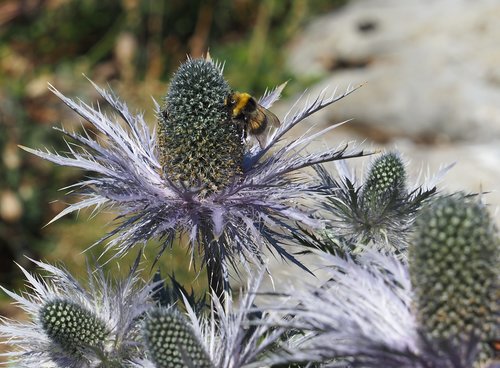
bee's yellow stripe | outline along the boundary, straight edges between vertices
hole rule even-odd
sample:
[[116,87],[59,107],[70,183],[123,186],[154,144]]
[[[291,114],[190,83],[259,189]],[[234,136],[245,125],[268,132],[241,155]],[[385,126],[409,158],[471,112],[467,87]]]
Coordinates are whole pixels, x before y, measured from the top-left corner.
[[238,93],[237,97],[237,102],[233,109],[233,115],[234,117],[238,116],[245,107],[247,104],[250,98],[252,98],[250,94],[246,93]]

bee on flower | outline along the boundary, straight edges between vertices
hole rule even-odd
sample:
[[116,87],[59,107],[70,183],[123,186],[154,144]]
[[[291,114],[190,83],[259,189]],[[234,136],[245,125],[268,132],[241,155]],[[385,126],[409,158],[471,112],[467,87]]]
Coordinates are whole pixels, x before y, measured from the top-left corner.
[[96,86],[97,90],[123,120],[122,124],[85,103],[71,100],[51,86],[51,90],[65,103],[94,127],[99,133],[98,139],[86,134],[61,131],[77,143],[69,146],[69,157],[53,152],[24,148],[29,152],[60,165],[76,167],[91,172],[90,177],[75,184],[81,197],[58,215],[55,219],[87,207],[116,209],[122,221],[114,230],[99,241],[107,241],[107,250],[114,250],[114,256],[119,257],[134,247],[152,238],[163,239],[163,245],[158,256],[170,246],[178,234],[187,234],[193,255],[196,248],[202,251],[212,289],[221,291],[228,288],[227,268],[229,264],[251,261],[261,263],[265,247],[282,257],[304,268],[282,245],[296,230],[296,223],[313,228],[322,227],[322,221],[313,217],[314,209],[303,205],[305,199],[311,204],[320,194],[317,186],[300,170],[327,162],[362,156],[364,152],[350,150],[346,145],[316,153],[303,153],[308,144],[335,126],[313,134],[308,133],[289,141],[283,137],[291,129],[315,112],[351,93],[355,89],[348,89],[344,94],[328,97],[323,94],[301,108],[293,109],[281,121],[268,110],[279,97],[284,84],[257,100],[248,94],[234,92],[224,78],[222,65],[208,58],[189,59],[181,65],[172,78],[163,105],[157,105],[158,129],[151,132],[141,115],[130,114],[127,106],[113,95]]

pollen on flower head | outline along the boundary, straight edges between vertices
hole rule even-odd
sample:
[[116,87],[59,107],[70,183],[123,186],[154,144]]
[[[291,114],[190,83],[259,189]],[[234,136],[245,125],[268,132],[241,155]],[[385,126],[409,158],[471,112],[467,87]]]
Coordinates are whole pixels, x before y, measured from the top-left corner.
[[439,198],[429,206],[423,210],[416,224],[410,248],[410,272],[416,299],[417,316],[422,329],[435,339],[461,344],[472,339],[489,342],[498,323],[499,308],[498,299],[494,296],[498,286],[498,261],[499,243],[495,227],[484,205],[460,195]]
[[184,318],[177,311],[165,309],[155,309],[149,314],[144,323],[143,330],[146,347],[151,359],[157,368],[183,368],[187,367],[208,368],[213,368],[213,365],[203,347],[196,337],[193,331]]
[[225,99],[230,95],[230,87],[223,77],[221,67],[210,60],[202,59],[191,59],[181,65],[172,78],[165,100],[165,105],[159,117],[159,134],[160,158],[164,176],[174,182],[181,182],[191,187],[202,187],[202,194],[217,191],[230,183],[241,171],[244,150],[241,127],[231,122]]
[[45,332],[49,338],[63,349],[67,353],[71,355],[78,355],[89,349],[101,347],[107,335],[107,329],[104,323],[100,320],[91,312],[72,302],[61,300],[55,300],[45,304],[41,309],[39,313],[39,318]]

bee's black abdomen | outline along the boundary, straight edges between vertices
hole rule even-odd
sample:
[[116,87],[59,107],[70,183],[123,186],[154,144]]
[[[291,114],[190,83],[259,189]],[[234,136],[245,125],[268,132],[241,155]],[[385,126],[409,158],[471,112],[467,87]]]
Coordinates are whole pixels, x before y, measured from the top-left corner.
[[257,109],[257,102],[254,97],[250,97],[246,103],[245,107],[243,108],[243,112],[246,113],[254,113]]

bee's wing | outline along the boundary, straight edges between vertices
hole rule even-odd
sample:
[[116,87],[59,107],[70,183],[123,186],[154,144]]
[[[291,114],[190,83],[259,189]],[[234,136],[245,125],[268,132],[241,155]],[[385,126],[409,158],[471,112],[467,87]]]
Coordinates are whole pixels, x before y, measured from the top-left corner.
[[268,144],[269,138],[276,129],[278,129],[281,123],[277,116],[273,113],[260,105],[258,105],[257,108],[258,114],[262,114],[266,125],[262,133],[256,134],[254,135],[263,150]]

